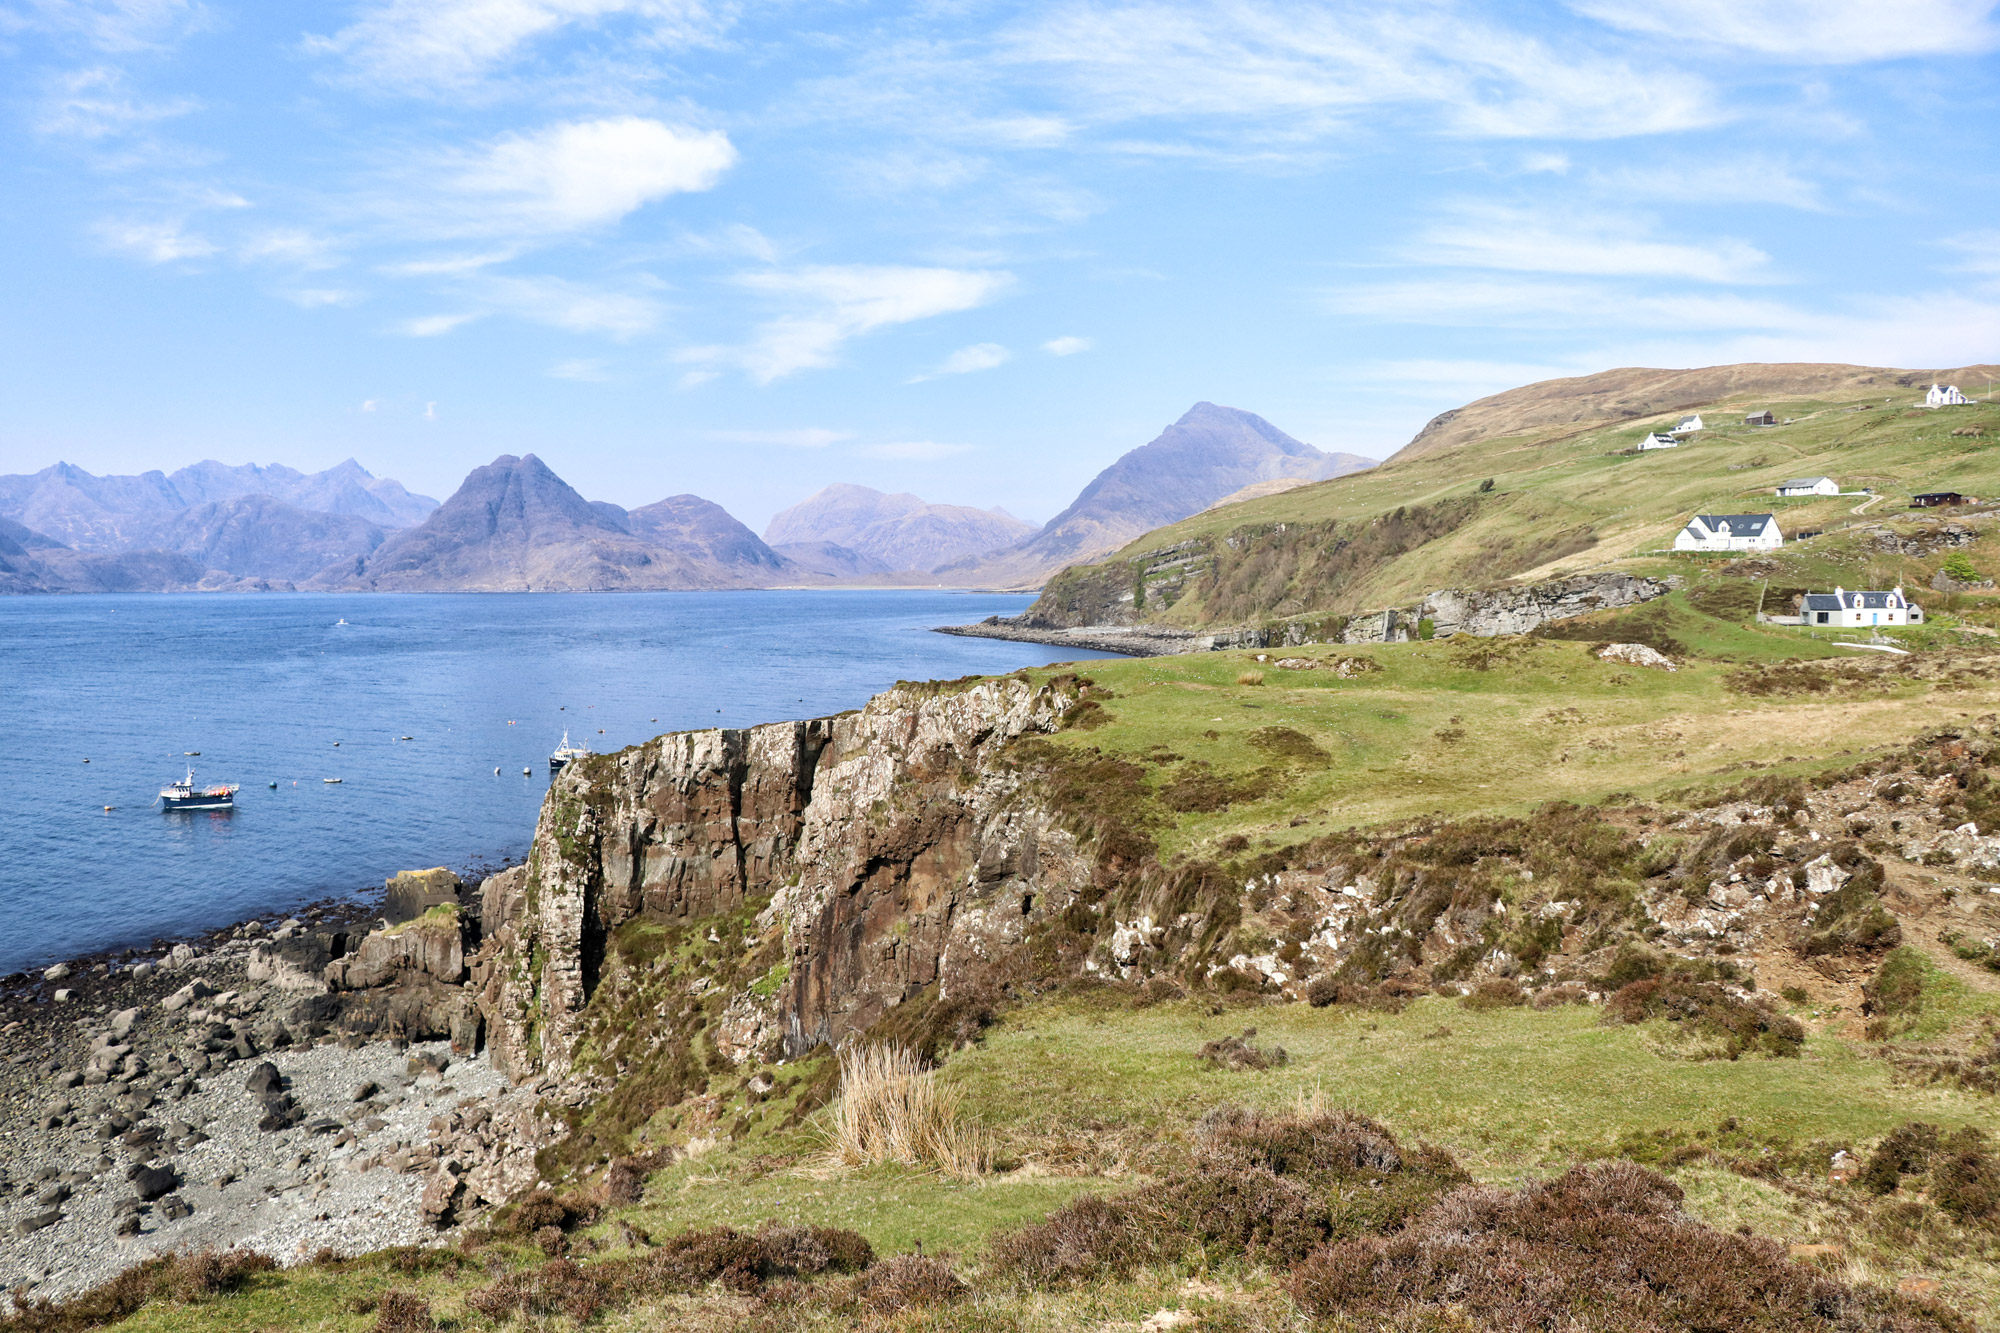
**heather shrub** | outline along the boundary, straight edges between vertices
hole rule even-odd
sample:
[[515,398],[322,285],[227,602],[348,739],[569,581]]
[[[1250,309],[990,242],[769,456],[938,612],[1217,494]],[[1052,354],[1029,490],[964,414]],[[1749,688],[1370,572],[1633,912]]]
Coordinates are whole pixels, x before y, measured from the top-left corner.
[[1230,1036],[1208,1041],[1199,1050],[1195,1059],[1214,1068],[1237,1071],[1266,1069],[1285,1066],[1289,1058],[1283,1047],[1275,1045],[1268,1049],[1258,1047],[1251,1042],[1257,1031],[1254,1027],[1245,1029],[1240,1036]]
[[893,1256],[874,1267],[856,1280],[855,1294],[864,1303],[879,1313],[891,1314],[908,1309],[923,1309],[954,1303],[969,1294],[970,1288],[954,1274],[949,1264],[943,1259],[915,1254]]
[[374,1333],[429,1333],[437,1327],[428,1300],[411,1293],[392,1290],[384,1293],[377,1300]]
[[1845,1285],[1789,1258],[1784,1247],[1771,1240],[1709,1230],[1680,1211],[1681,1192],[1672,1182],[1628,1162],[1579,1166],[1553,1181],[1516,1190],[1469,1187],[1450,1196],[1394,1236],[1360,1236],[1322,1247],[1293,1269],[1286,1285],[1302,1309],[1313,1318],[1366,1328],[1611,1329],[1655,1333],[1754,1328],[1782,1333],[1848,1329],[1893,1333],[1970,1329],[1954,1315],[1918,1300]]
[[1520,1006],[1527,1003],[1528,997],[1518,983],[1510,978],[1491,978],[1480,983],[1469,993],[1461,997],[1460,1003],[1462,1007],[1473,1010],[1489,1010]]
[[589,1320],[612,1294],[602,1272],[584,1269],[570,1259],[556,1258],[538,1268],[508,1273],[489,1285],[468,1292],[464,1303],[475,1312],[497,1321],[517,1315],[536,1316],[565,1315],[579,1324]]
[[1468,1178],[1442,1149],[1404,1149],[1386,1128],[1353,1112],[1277,1114],[1222,1106],[1198,1124],[1189,1164],[1143,1191],[1113,1197],[1083,1196],[1054,1211],[1047,1220],[997,1237],[990,1249],[995,1271],[1026,1287],[1045,1287],[1128,1273],[1139,1265],[1198,1257],[1209,1262],[1247,1256],[1278,1265],[1295,1261],[1328,1239],[1395,1229]]
[[17,1294],[12,1313],[0,1318],[0,1333],[76,1333],[122,1322],[152,1300],[170,1300],[189,1305],[241,1289],[254,1275],[275,1270],[277,1265],[268,1255],[240,1249],[221,1251],[207,1249],[191,1254],[171,1253],[138,1263],[111,1280],[59,1303]]
[[1567,1004],[1583,1004],[1588,1002],[1587,993],[1577,985],[1566,983],[1554,986],[1546,987],[1535,993],[1532,1003],[1536,1010],[1547,1010]]
[[1735,1059],[1749,1052],[1777,1057],[1798,1056],[1802,1050],[1806,1033],[1797,1021],[1763,1005],[1737,998],[1719,986],[1680,974],[1631,982],[1608,999],[1603,1022],[1635,1024],[1658,1019],[1678,1027],[1677,1035],[1693,1047],[1693,1053],[1707,1057]]

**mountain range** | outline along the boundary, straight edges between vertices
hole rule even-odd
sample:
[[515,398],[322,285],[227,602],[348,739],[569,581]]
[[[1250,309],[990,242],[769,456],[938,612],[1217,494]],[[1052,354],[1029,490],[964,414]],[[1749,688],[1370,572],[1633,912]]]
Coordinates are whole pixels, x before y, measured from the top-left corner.
[[98,477],[67,463],[0,481],[0,592],[61,592],[279,588],[387,591],[557,591],[728,588],[912,582],[962,587],[1033,588],[1068,564],[1100,557],[1149,529],[1189,517],[1219,503],[1340,476],[1372,466],[1370,460],[1306,446],[1250,412],[1200,402],[1153,440],[1113,461],[1047,527],[1038,528],[1001,510],[951,505],[844,484],[830,486],[774,517],[762,539],[713,502],[683,494],[634,509],[584,498],[536,456],[504,455],[473,471],[443,505],[347,462],[321,473],[207,461],[175,472]]
[[772,517],[763,538],[775,551],[803,566],[836,577],[903,572],[930,572],[965,559],[985,556],[1017,545],[1035,534],[1039,528],[998,508],[987,510],[928,502],[908,493],[888,494],[858,485],[836,483]]

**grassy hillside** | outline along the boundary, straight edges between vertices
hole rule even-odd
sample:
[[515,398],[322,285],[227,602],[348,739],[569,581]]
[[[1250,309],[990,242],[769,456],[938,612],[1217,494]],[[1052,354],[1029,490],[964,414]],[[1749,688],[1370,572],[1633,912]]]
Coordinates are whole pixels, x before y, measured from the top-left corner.
[[[1365,473],[1215,509],[1145,535],[1099,565],[1071,568],[1051,581],[1031,615],[1060,625],[1124,619],[1193,626],[1243,624],[1408,604],[1429,590],[1604,569],[1656,572],[1678,567],[1661,556],[1692,513],[1774,510],[1787,531],[1838,531],[1905,515],[1913,492],[1950,489],[1987,498],[2000,494],[2000,404],[1922,411],[1906,388],[1864,397],[1776,400],[1742,394],[1699,407],[1710,427],[1676,450],[1628,453],[1646,433],[1672,428],[1680,411],[1611,423],[1563,424],[1456,443],[1437,438]],[[1846,492],[1871,488],[1877,495],[1781,500],[1772,491],[1786,478],[1831,475]],[[1768,428],[1741,425],[1745,410],[1769,407],[1784,424]]]
[[[838,1168],[828,1160],[835,1077],[830,1054],[756,1070],[708,1060],[697,1091],[629,1130],[626,1168],[585,1160],[548,1195],[445,1247],[269,1271],[155,1267],[89,1306],[17,1317],[9,1330],[153,1330],[688,1329],[766,1333],[843,1329],[1130,1330],[1163,1309],[1235,1330],[1507,1327],[1506,1312],[1423,1308],[1397,1318],[1325,1312],[1325,1290],[1270,1231],[1245,1243],[1213,1229],[1245,1190],[1277,1189],[1258,1169],[1214,1180],[1216,1108],[1254,1107],[1297,1152],[1349,1108],[1394,1140],[1412,1175],[1313,1177],[1365,1253],[1394,1200],[1464,1177],[1493,1187],[1492,1208],[1589,1163],[1638,1163],[1683,1197],[1689,1228],[1647,1263],[1656,1288],[1702,1293],[1669,1328],[1827,1328],[1822,1304],[1854,1329],[2000,1329],[2000,1163],[1987,1139],[2000,1086],[2000,904],[1974,869],[1903,859],[1893,818],[1996,821],[2000,640],[1962,628],[1972,599],[1937,626],[1901,634],[1910,658],[1849,660],[1825,638],[1752,621],[1754,580],[1708,572],[1668,599],[1565,627],[1578,637],[1430,642],[1279,654],[1226,653],[1089,663],[1088,699],[1062,733],[1020,747],[1019,773],[1132,868],[1062,924],[1087,940],[1129,915],[1128,883],[1176,874],[1208,885],[1191,909],[1227,915],[1219,954],[1278,947],[1290,898],[1283,869],[1355,862],[1399,886],[1372,951],[1339,992],[1307,1000],[1197,965],[1144,983],[1023,973],[1002,996],[956,998],[957,1036],[938,1042],[941,997],[921,996],[883,1022],[881,1041],[931,1032],[942,1086],[983,1144],[988,1168],[968,1177],[929,1167]],[[1637,906],[1642,883],[1689,895],[1833,845],[1798,822],[1801,792],[1830,791],[1883,866],[1880,899],[1902,940],[1825,953],[1782,931],[1695,955],[1684,978],[1755,978],[1797,1036],[1783,1049],[1715,1059],[1668,1018],[1614,1022],[1613,1005],[1564,1002],[1620,984],[1660,933]],[[1508,908],[1466,952],[1512,951],[1539,998],[1497,982],[1461,995],[1448,959],[1410,960],[1411,913],[1438,885]],[[925,1255],[860,1274],[771,1268],[768,1247],[822,1244],[773,1227],[851,1230],[881,1255]],[[1151,1250],[1056,1281],[1022,1266],[1044,1217],[1083,1264],[1143,1223]],[[1885,1191],[1827,1177],[1834,1152],[1893,1167],[1904,1142],[1960,1145]],[[666,928],[675,957],[727,950],[762,903],[736,915]],[[1632,636],[1671,646],[1674,672],[1601,661],[1595,642]],[[1763,1293],[1756,1318],[1695,1307],[1755,1272]],[[1557,1265],[1581,1263],[1624,1224],[1604,1213]],[[1234,1068],[1201,1057],[1232,1038],[1265,1061]],[[1807,1284],[1809,1311],[1787,1315],[1787,1282]],[[1592,1327],[1633,1327],[1613,1308]]]

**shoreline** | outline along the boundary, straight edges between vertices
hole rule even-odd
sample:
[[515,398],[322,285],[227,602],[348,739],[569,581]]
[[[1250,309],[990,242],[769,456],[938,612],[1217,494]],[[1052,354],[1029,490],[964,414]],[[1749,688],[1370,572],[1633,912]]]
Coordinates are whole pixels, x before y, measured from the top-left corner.
[[1084,626],[1071,629],[1026,626],[1015,620],[992,617],[971,625],[933,627],[934,632],[961,637],[984,638],[1090,650],[1132,657],[1168,656],[1253,645],[1234,643],[1231,633],[1209,633],[1158,626]]

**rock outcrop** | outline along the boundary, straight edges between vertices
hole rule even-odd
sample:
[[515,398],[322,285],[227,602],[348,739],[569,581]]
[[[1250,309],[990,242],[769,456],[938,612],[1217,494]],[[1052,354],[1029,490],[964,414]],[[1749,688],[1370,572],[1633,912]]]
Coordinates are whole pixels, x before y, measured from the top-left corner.
[[568,1074],[576,1057],[584,1010],[603,979],[608,939],[631,921],[687,921],[762,905],[759,925],[784,934],[783,981],[733,1004],[722,1043],[734,1058],[796,1054],[860,1029],[953,970],[1007,946],[1050,911],[1061,912],[1090,871],[1071,838],[1022,795],[1019,779],[991,761],[999,747],[1023,734],[1054,731],[1076,691],[1000,678],[963,687],[898,687],[854,714],[751,728],[681,733],[572,765],[557,779],[544,806],[526,867],[486,881],[481,893],[489,938],[473,966],[496,1064],[514,1078]]

